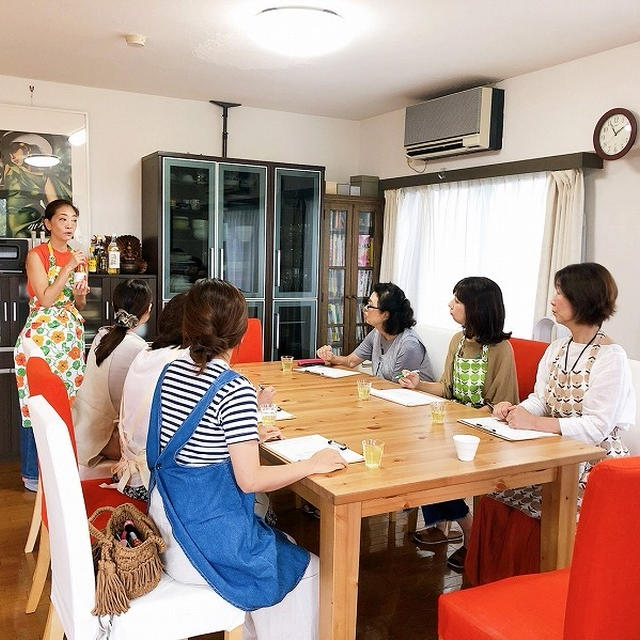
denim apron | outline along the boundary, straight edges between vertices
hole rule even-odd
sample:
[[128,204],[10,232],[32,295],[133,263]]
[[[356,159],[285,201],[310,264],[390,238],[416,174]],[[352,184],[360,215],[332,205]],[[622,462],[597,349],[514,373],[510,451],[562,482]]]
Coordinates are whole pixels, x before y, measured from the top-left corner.
[[147,462],[151,472],[149,492],[157,485],[175,539],[198,572],[221,597],[238,608],[249,611],[277,604],[299,583],[309,563],[309,552],[290,542],[281,532],[270,527],[254,513],[254,493],[243,493],[236,483],[230,459],[201,467],[194,467],[177,464],[175,457],[193,434],[218,390],[239,375],[228,369],[217,378],[161,452],[160,450],[161,412],[161,387],[168,364],[162,372],[154,393],[147,443]]

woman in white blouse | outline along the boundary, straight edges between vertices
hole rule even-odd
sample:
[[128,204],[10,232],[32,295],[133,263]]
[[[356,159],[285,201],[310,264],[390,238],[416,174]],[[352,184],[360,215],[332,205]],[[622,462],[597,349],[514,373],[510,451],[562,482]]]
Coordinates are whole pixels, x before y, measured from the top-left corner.
[[[630,455],[620,438],[620,432],[628,430],[635,420],[635,396],[632,387],[630,369],[625,351],[602,331],[601,324],[614,313],[618,290],[614,279],[606,268],[596,263],[583,263],[566,266],[555,274],[556,292],[550,303],[555,320],[569,329],[571,336],[551,343],[539,364],[534,392],[524,401],[517,405],[502,401],[494,407],[494,416],[505,420],[512,428],[537,430],[564,435],[605,449],[609,457]],[[510,491],[497,494],[500,499],[534,517],[540,517],[540,489],[536,487]],[[580,471],[579,506],[591,464],[583,464]]]

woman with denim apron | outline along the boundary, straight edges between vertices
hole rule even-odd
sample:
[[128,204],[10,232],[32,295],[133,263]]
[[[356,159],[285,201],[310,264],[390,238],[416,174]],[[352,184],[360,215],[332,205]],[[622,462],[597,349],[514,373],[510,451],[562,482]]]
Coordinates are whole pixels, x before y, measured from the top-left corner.
[[[465,329],[454,335],[450,343],[441,381],[436,383],[418,383],[417,377],[409,372],[399,381],[402,386],[415,388],[456,401],[469,406],[478,407],[507,398],[515,402],[518,398],[517,384],[513,352],[508,339],[510,335],[503,331],[505,313],[501,291],[497,284],[488,278],[468,277],[458,282],[453,289],[454,296],[449,305],[451,317]],[[448,558],[448,564],[452,569],[463,570],[466,553],[466,543],[471,532],[472,519],[466,502],[460,498],[422,507],[426,529],[412,533],[413,542],[428,546],[446,543],[459,542],[464,537],[464,544]],[[461,527],[463,534],[446,534],[442,528],[448,521],[457,521]]]
[[22,418],[21,445],[21,471],[25,487],[36,490],[38,473],[35,447],[27,405],[28,389],[24,340],[29,337],[40,350],[52,371],[62,379],[72,402],[83,379],[84,367],[84,320],[79,312],[84,308],[89,289],[86,277],[74,283],[74,270],[86,261],[84,253],[72,251],[67,244],[73,238],[77,225],[78,209],[66,200],[55,200],[46,207],[44,223],[50,233],[50,240],[29,252],[26,264],[29,296],[29,315],[16,343],[14,354],[18,392]]
[[344,468],[345,464],[337,451],[327,448],[306,461],[278,466],[259,465],[256,392],[247,379],[230,370],[228,364],[233,349],[241,340],[247,325],[246,300],[229,282],[214,279],[198,281],[186,295],[183,326],[185,344],[189,349],[189,358],[175,360],[166,366],[155,389],[147,442],[147,461],[150,471],[150,513],[168,545],[164,560],[167,573],[180,582],[207,584],[226,601],[247,612],[244,639],[277,640],[290,637],[302,640],[317,639],[317,559],[254,514],[254,491],[273,491],[313,473],[324,473]]

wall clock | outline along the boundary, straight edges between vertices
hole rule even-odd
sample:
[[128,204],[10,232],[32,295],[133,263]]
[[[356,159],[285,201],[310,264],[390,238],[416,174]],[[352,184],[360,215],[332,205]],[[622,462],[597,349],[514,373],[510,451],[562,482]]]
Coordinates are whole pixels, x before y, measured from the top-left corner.
[[613,108],[602,115],[595,126],[593,136],[593,146],[598,156],[607,160],[614,160],[622,157],[629,151],[635,142],[637,131],[637,120],[632,112],[623,108]]

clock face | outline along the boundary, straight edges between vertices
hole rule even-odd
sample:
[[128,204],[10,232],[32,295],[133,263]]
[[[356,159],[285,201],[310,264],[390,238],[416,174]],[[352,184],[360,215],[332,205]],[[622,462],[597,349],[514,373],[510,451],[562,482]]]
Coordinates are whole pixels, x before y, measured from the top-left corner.
[[600,157],[611,160],[619,158],[626,154],[632,146],[635,140],[637,129],[637,124],[635,118],[632,113],[625,109],[620,108],[613,109],[602,116],[596,126],[593,137],[594,147]]

